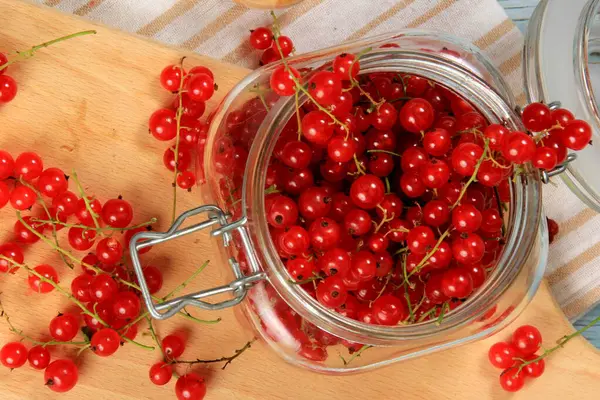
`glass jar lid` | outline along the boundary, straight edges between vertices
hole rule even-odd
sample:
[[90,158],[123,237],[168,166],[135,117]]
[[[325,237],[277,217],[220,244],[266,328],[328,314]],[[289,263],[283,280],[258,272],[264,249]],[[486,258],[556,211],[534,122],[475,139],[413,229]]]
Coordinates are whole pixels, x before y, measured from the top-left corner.
[[600,0],[545,0],[537,7],[530,21],[524,51],[524,76],[528,102],[542,101],[546,103],[558,101],[578,117],[589,122],[593,129],[593,145],[577,153],[577,159],[569,164],[565,173],[560,175],[573,192],[590,207],[600,212],[600,147],[600,113],[596,96],[600,95],[600,20],[598,16]]

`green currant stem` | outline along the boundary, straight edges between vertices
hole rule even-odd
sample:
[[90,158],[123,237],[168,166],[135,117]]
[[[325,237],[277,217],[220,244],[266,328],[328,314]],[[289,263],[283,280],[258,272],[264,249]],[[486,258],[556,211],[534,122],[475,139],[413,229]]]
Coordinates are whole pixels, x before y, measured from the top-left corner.
[[458,198],[455,202],[451,207],[451,209],[455,208],[460,202],[464,196],[470,184],[472,184],[476,179],[479,169],[486,157],[489,147],[489,143],[488,139],[485,139],[483,152],[475,167],[474,171],[472,175],[467,182],[462,188]]
[[149,316],[145,316],[148,323],[148,329],[151,335],[151,336],[159,349],[160,349],[163,358],[166,362],[166,359],[162,345],[161,341],[159,340],[158,336],[155,331],[153,325],[152,320]]
[[506,229],[504,223],[504,212],[500,198],[499,192],[497,186],[494,186],[493,191],[494,189],[494,194],[497,204],[498,210],[502,224],[501,229],[502,237],[504,237],[506,233]]
[[435,313],[436,309],[435,307],[429,310],[420,317],[417,322],[422,322],[429,317]]
[[[174,173],[172,185],[173,187],[173,196],[172,219],[171,224],[173,224],[176,218],[177,210],[177,180],[179,164],[179,150],[180,140],[181,118],[183,114],[182,94],[184,78],[185,77],[181,76],[178,94],[178,107],[176,113],[176,135],[175,142],[174,165]],[[183,71],[183,64],[186,57],[183,57],[180,61],[180,70]]]
[[40,279],[41,282],[47,283],[74,303],[86,314],[94,318],[104,326],[108,326],[108,324],[102,320],[98,314],[91,311],[81,302],[54,281],[43,276],[33,269],[24,264],[20,264],[9,258],[2,255],[0,255],[0,259],[3,259],[9,262],[13,265],[29,272],[30,274],[35,276]]
[[209,359],[205,360],[199,359],[187,361],[185,360],[176,360],[170,361],[170,364],[186,364],[190,365],[215,363],[226,362],[221,369],[223,370],[230,364],[238,357],[247,350],[251,348],[251,345],[256,341],[256,337],[247,343],[241,348],[236,350],[232,356],[224,357],[226,356],[216,359]]
[[449,310],[449,304],[448,302],[444,302],[441,306],[440,314],[435,324],[438,326],[441,325],[442,322],[446,314]]
[[364,345],[363,347],[356,352],[347,360],[344,359],[344,357],[340,356],[343,362],[344,366],[346,366],[355,359],[361,356],[362,353],[368,349],[369,349],[375,346],[368,345]]
[[[98,273],[107,273],[95,266],[84,262],[71,254],[70,252],[56,245],[44,235],[36,231],[28,224],[22,218],[20,211],[17,211],[16,213],[19,221],[29,230],[47,244],[56,250],[62,253],[75,262]],[[202,320],[194,317],[186,312],[180,311],[178,314],[184,318],[198,323],[209,324],[220,322],[220,318],[216,320]],[[137,285],[112,274],[108,273],[113,279],[124,285],[141,292],[141,288]],[[159,301],[162,299],[152,296],[154,300]],[[6,259],[14,264],[16,264],[10,259]]]
[[29,336],[24,334],[22,330],[17,329],[12,323],[1,302],[0,303],[0,316],[4,317],[9,327],[9,330],[35,345],[40,345],[43,347],[51,345],[67,345],[82,346],[86,346],[90,343],[87,341],[59,341],[53,340],[45,342],[36,340]]
[[71,176],[76,185],[78,191],[81,197],[84,201],[86,208],[92,219],[97,230],[100,228],[99,222],[98,221],[99,215],[95,213],[91,207],[89,200],[86,195],[84,190],[78,178],[77,174],[73,169]]
[[143,344],[130,339],[124,336],[121,336],[121,339],[136,346],[149,351],[154,351],[155,349],[155,347],[146,345]]
[[96,228],[91,227],[81,224],[74,224],[64,223],[58,220],[54,219],[44,220],[45,219],[32,218],[32,221],[37,222],[44,224],[51,224],[63,226],[67,228],[79,228],[91,231],[96,231],[99,235],[106,231],[113,231],[122,232],[136,229],[148,226],[154,224],[158,222],[158,218],[151,218],[149,221],[135,225],[123,228],[109,227],[111,226]]
[[323,279],[320,276],[316,275],[309,278],[302,280],[297,281],[295,280],[289,280],[287,281],[291,284],[297,285],[301,285]]
[[386,187],[386,193],[391,193],[391,188],[389,180],[387,176],[384,179],[384,180]]
[[557,341],[557,345],[549,349],[544,351],[541,355],[531,360],[527,361],[520,365],[517,374],[526,366],[533,363],[537,362],[547,357],[554,352],[559,349],[564,347],[564,345],[574,338],[582,334],[595,325],[600,323],[600,316],[598,316],[584,327],[580,329],[569,335],[564,336]]
[[[35,187],[24,180],[20,177],[20,183],[25,186],[33,190],[37,197],[37,201],[43,208],[48,218],[52,218],[50,213],[41,194]],[[49,222],[52,228],[52,236],[57,247],[59,246],[59,243],[57,235],[57,231],[55,223]],[[67,259],[62,253],[58,252],[58,253],[62,260],[70,269],[74,269],[74,265],[69,261]]]
[[353,154],[353,158],[357,168],[357,173],[361,175],[365,175],[366,173],[366,172],[362,167],[359,160],[358,159],[356,155],[357,154]]
[[372,305],[375,301],[381,297],[389,284],[389,283],[391,279],[392,275],[390,272],[387,276],[386,281],[384,285],[379,292],[376,297],[376,298],[369,302],[369,307],[372,307]]
[[399,157],[401,157],[401,155],[397,153],[391,151],[380,149],[375,149],[371,150],[367,150],[367,153],[384,153]]
[[94,30],[90,30],[86,31],[82,31],[55,39],[32,47],[28,50],[21,52],[17,52],[17,57],[16,57],[0,67],[0,71],[17,62],[25,60],[34,56],[35,52],[43,48],[45,48],[60,42],[68,40],[76,37],[88,35],[98,33]]

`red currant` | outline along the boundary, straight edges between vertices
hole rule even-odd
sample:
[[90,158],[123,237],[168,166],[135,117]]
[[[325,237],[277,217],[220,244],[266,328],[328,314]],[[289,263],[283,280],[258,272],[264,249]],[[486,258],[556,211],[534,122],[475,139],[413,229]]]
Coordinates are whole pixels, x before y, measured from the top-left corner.
[[85,251],[90,249],[94,244],[96,237],[96,232],[93,230],[86,230],[82,228],[76,227],[70,227],[68,234],[69,245],[74,249],[80,251]]
[[423,219],[426,224],[430,226],[436,227],[440,226],[444,224],[448,221],[450,213],[449,207],[448,203],[442,200],[433,200],[425,204],[423,208]]
[[[523,367],[523,371],[527,377],[538,378],[544,373],[545,369],[545,361],[543,358],[529,364],[528,364]],[[538,358],[538,354],[533,354],[523,358],[527,361],[532,361]]]
[[191,77],[187,82],[187,91],[189,98],[195,101],[207,101],[211,98],[214,93],[215,89],[215,85],[214,78],[209,75],[205,73],[194,73]]
[[292,40],[288,37],[282,35],[277,38],[277,44],[273,43],[272,48],[276,53],[282,55],[280,56],[286,57],[291,54],[294,48]]
[[69,391],[77,384],[78,378],[78,368],[71,360],[65,359],[57,360],[49,364],[44,373],[45,386],[54,392],[63,393]]
[[172,335],[165,336],[162,341],[162,348],[166,358],[170,360],[174,360],[181,356],[185,349],[185,343],[183,339],[179,335],[171,334]]
[[68,313],[65,314],[60,314],[56,317],[52,319],[49,326],[49,330],[50,334],[55,340],[60,341],[69,341],[73,339],[77,334],[79,329],[79,320],[75,315]]
[[350,197],[353,203],[357,206],[364,209],[373,209],[383,200],[385,192],[385,188],[381,179],[373,175],[362,175],[352,183],[350,190]]
[[502,125],[498,124],[490,124],[484,131],[484,135],[489,141],[489,146],[491,150],[498,151],[502,151],[504,147],[504,143],[506,138],[510,133],[508,129]]
[[108,328],[103,328],[92,335],[90,344],[91,346],[91,350],[96,354],[102,357],[107,357],[115,353],[119,348],[121,339],[118,333],[114,329]]
[[196,183],[196,176],[193,172],[189,171],[182,171],[184,172],[180,172],[177,176],[177,185],[182,189],[187,190],[191,190],[191,189]]
[[281,96],[289,96],[293,95],[296,91],[296,84],[294,79],[301,84],[301,77],[299,72],[295,68],[291,67],[286,68],[283,64],[274,70],[270,78],[270,86],[272,90],[276,93]]
[[521,118],[526,129],[533,132],[540,132],[551,128],[553,121],[551,115],[551,111],[547,105],[540,103],[531,103],[524,108],[522,114]]
[[524,386],[525,378],[525,374],[523,371],[519,372],[518,368],[514,367],[506,370],[501,374],[499,379],[501,387],[506,391],[511,392],[516,392],[520,390]]
[[448,181],[450,177],[450,170],[448,166],[444,161],[434,159],[427,162],[421,166],[420,171],[420,176],[423,183],[427,188],[434,189],[440,188],[445,185]]
[[154,112],[149,119],[149,131],[155,138],[161,141],[168,141],[174,139],[177,134],[177,130],[176,115],[175,111],[168,109],[161,109]]
[[0,74],[0,103],[7,103],[13,100],[17,93],[17,85],[16,81],[12,78],[6,75]]
[[455,229],[459,232],[468,232],[468,233],[477,231],[481,225],[482,221],[482,215],[480,211],[474,206],[470,204],[461,204],[454,208],[452,212],[452,223]]
[[512,132],[506,137],[503,150],[502,152],[504,156],[508,161],[518,164],[522,164],[532,160],[536,151],[536,146],[531,136],[527,135],[525,132]]
[[121,243],[116,238],[112,237],[108,237],[103,239],[99,241],[96,247],[96,254],[99,260],[103,263],[109,265],[117,263],[123,255],[123,247]]
[[[88,209],[85,200],[82,198],[78,200],[75,215],[81,224],[88,226],[94,226],[94,218]],[[89,208],[95,215],[97,221],[102,208],[100,201],[92,197],[87,196],[87,199],[89,204]]]
[[138,296],[132,292],[126,290],[126,292],[118,292],[114,298],[113,307],[113,315],[118,319],[130,320],[136,317],[139,313],[141,308],[141,304],[140,300]]
[[425,226],[418,226],[410,230],[407,237],[407,246],[412,253],[419,254],[424,254],[430,251],[436,242],[435,234],[429,227]]
[[0,362],[6,367],[11,369],[18,368],[24,365],[27,360],[28,353],[27,349],[23,343],[19,342],[11,342],[4,345],[0,350]]
[[198,375],[194,373],[188,373],[178,378],[175,388],[176,395],[178,400],[201,400],[205,398],[206,392],[206,384],[203,378]]
[[400,123],[405,130],[412,133],[418,133],[426,130],[432,126],[435,114],[434,109],[428,101],[420,98],[416,98],[410,100],[405,104],[400,112],[399,117]]
[[318,285],[316,291],[317,299],[320,303],[329,308],[337,308],[344,304],[348,295],[348,292],[341,277],[335,275],[326,278]]
[[304,116],[301,123],[303,136],[310,142],[319,146],[326,146],[334,131],[334,124],[332,120],[325,112],[319,111],[311,111]]
[[343,53],[335,57],[332,66],[333,72],[337,74],[342,80],[348,81],[354,78],[358,75],[360,68],[360,62],[355,55],[347,53]]
[[529,325],[525,325],[516,329],[513,335],[512,340],[512,344],[516,347],[518,351],[521,355],[528,356],[533,354],[538,351],[542,343],[542,338],[541,334],[539,330],[533,326]]
[[471,143],[462,143],[453,150],[451,160],[454,171],[463,176],[472,176],[479,161],[483,155],[483,148],[477,144]]
[[78,300],[84,302],[88,302],[92,300],[90,293],[90,287],[92,279],[91,274],[83,274],[76,277],[71,283],[71,291],[74,297]]
[[309,93],[315,101],[324,106],[331,105],[338,97],[342,91],[342,85],[340,77],[334,73],[329,71],[319,71],[311,77],[308,83],[308,91]]
[[431,155],[436,157],[440,157],[446,154],[450,150],[452,142],[450,133],[446,130],[441,128],[437,128],[432,131],[426,133],[423,138],[423,146],[427,153]]
[[273,43],[273,33],[270,28],[264,27],[260,27],[250,31],[250,43],[252,47],[258,50],[265,50],[269,48]]
[[10,194],[10,201],[13,208],[17,210],[25,210],[31,208],[35,204],[37,197],[35,191],[30,188],[26,186],[18,185]]
[[44,346],[38,345],[33,347],[29,350],[27,358],[28,358],[29,364],[32,368],[39,370],[44,370],[49,365],[51,357],[50,352]]
[[160,82],[162,87],[167,90],[171,92],[175,92],[179,91],[181,85],[182,80],[186,74],[185,70],[178,66],[173,65],[169,65],[162,70],[160,77]]
[[474,288],[473,281],[468,269],[464,267],[454,267],[444,272],[441,287],[443,294],[450,298],[460,298],[458,299],[467,298],[472,293]]
[[567,123],[561,133],[563,145],[568,148],[574,150],[581,150],[588,145],[592,137],[592,130],[590,126],[587,122],[580,120],[574,120]]
[[27,244],[32,244],[40,240],[40,236],[43,232],[44,228],[44,224],[42,223],[32,221],[32,217],[23,217],[24,224],[20,221],[16,221],[14,227],[14,233],[16,240],[22,243]]
[[93,301],[112,300],[118,292],[118,286],[114,279],[110,275],[106,274],[99,274],[94,276],[90,284],[89,290],[90,296]]
[[[31,289],[36,292],[41,293],[48,293],[55,289],[50,283],[44,281],[36,275],[32,274],[28,278],[28,283]],[[55,269],[51,266],[46,264],[42,264],[34,268],[34,271],[48,280],[58,283],[58,275]]]
[[483,257],[485,249],[484,243],[480,236],[474,233],[469,233],[456,239],[452,243],[452,250],[455,260],[462,264],[472,264],[480,261]]
[[102,208],[101,214],[103,222],[110,226],[116,228],[125,228],[130,224],[133,218],[133,209],[128,202],[119,198],[120,199],[112,199],[107,201]]
[[173,373],[172,366],[162,361],[155,364],[150,368],[149,373],[149,377],[151,382],[156,385],[161,386],[167,384],[171,380]]
[[540,147],[537,147],[535,154],[532,161],[533,165],[537,168],[542,169],[549,171],[556,167],[558,160],[556,152],[553,148],[544,146]]

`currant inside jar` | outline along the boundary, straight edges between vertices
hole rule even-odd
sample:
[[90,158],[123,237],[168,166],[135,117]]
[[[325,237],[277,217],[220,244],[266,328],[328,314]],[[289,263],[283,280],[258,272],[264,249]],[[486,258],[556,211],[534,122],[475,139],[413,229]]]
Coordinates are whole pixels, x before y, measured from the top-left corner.
[[[488,336],[514,319],[532,297],[541,281],[547,253],[547,234],[541,208],[539,171],[527,163],[513,176],[507,159],[482,160],[482,154],[496,146],[518,162],[535,158],[528,139],[514,133],[526,130],[514,109],[515,101],[495,68],[473,47],[455,39],[427,32],[407,31],[329,49],[286,60],[296,80],[305,83],[305,92],[280,98],[270,87],[287,96],[290,77],[281,73],[281,63],[251,73],[225,98],[213,120],[203,161],[210,202],[215,202],[244,225],[250,244],[234,234],[235,249],[228,248],[227,257],[235,257],[246,275],[264,270],[267,280],[254,284],[241,306],[249,324],[283,359],[319,372],[340,373],[361,371],[473,341]],[[358,79],[361,89],[334,80],[330,71],[339,71],[346,54],[361,55]],[[309,94],[354,132],[351,136],[341,125],[331,124],[331,116],[308,101]],[[353,63],[342,65],[343,74],[349,79]],[[473,129],[485,132],[485,138],[478,138]],[[433,250],[426,266],[420,261]],[[397,101],[377,105],[381,98]]]

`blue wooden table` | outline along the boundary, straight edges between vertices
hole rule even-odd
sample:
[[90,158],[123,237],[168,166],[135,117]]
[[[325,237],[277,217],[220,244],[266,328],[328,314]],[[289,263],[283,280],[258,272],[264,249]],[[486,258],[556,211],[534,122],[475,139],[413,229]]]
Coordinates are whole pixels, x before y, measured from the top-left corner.
[[[528,21],[535,8],[539,2],[539,0],[498,0],[500,4],[504,7],[508,15],[522,32],[526,34]],[[574,322],[574,326],[578,329],[588,324],[593,319],[600,315],[600,304],[595,309],[591,310],[587,315]],[[594,344],[598,348],[600,348],[600,325],[596,325],[585,333],[584,336]]]

